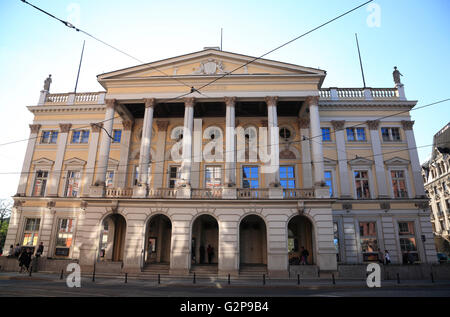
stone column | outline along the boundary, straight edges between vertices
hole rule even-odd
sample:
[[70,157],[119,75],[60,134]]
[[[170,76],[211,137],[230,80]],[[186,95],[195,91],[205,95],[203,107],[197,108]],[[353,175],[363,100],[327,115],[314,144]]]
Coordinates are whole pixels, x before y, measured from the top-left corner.
[[101,197],[104,195],[106,175],[108,164],[110,150],[112,130],[113,130],[113,122],[114,118],[115,108],[117,101],[114,99],[105,99],[106,107],[105,119],[103,123],[102,136],[100,146],[96,177],[95,178],[94,186],[91,187],[91,191],[90,195],[93,197]]
[[310,136],[309,132],[310,126],[310,122],[309,118],[299,118],[298,121],[300,128],[301,140],[302,138],[301,144],[302,166],[302,175],[303,181],[302,188],[312,188],[313,186],[312,166],[311,159]]
[[154,175],[154,189],[162,188],[163,184],[163,177],[165,153],[167,129],[170,121],[162,121],[158,120],[156,123],[158,129],[156,143],[155,163],[155,169],[156,173]]
[[378,130],[379,124],[379,120],[368,120],[367,123],[369,127],[371,139],[372,149],[374,157],[374,161],[376,174],[376,178],[378,187],[378,197],[383,199],[389,197],[387,189],[388,185],[386,179],[386,175],[382,153],[381,148],[381,144]]
[[335,131],[336,143],[338,162],[339,169],[340,187],[340,198],[351,198],[350,186],[349,179],[346,150],[345,139],[345,135],[344,130],[345,120],[340,121],[330,121]]
[[150,160],[150,154],[152,133],[153,113],[154,111],[155,99],[144,99],[145,105],[145,111],[143,123],[141,143],[140,150],[139,169],[138,180],[138,186],[134,190],[133,197],[146,197],[148,190],[149,186],[148,182],[149,180],[148,175]]
[[70,124],[59,124],[60,128],[60,132],[58,136],[57,145],[57,150],[55,162],[51,175],[49,183],[48,196],[58,196],[58,191],[62,170],[63,163],[65,152],[68,136],[70,130],[72,125]]
[[92,184],[94,174],[95,170],[95,165],[97,153],[98,144],[100,132],[103,125],[103,123],[91,123],[91,135],[89,143],[88,154],[88,158],[87,162],[84,176],[83,181],[83,196],[89,196],[89,191]]
[[415,189],[416,197],[421,198],[425,196],[423,180],[421,173],[421,165],[419,159],[414,135],[413,128],[414,121],[410,121],[402,120],[401,122],[405,132],[406,138],[411,164],[411,168],[413,176],[414,185]]
[[279,199],[283,199],[283,188],[281,187],[279,175],[279,132],[277,116],[277,103],[278,97],[274,96],[265,97],[265,101],[267,105],[268,119],[269,146],[270,150],[270,172],[268,176],[270,175],[269,190],[269,198]]
[[131,141],[131,132],[133,124],[133,121],[129,120],[122,121],[123,127],[122,141],[120,145],[120,160],[118,169],[117,182],[117,187],[122,188],[127,187],[127,177],[128,165],[129,153]]
[[39,124],[30,124],[29,126],[31,131],[26,151],[25,158],[23,164],[17,192],[17,196],[26,196],[26,189],[32,160],[36,143],[38,139],[38,136],[41,125]]
[[222,193],[222,197],[225,199],[237,199],[236,182],[236,145],[235,126],[236,122],[235,117],[235,111],[236,97],[225,97],[226,111],[226,138],[225,161],[225,170],[224,185]]
[[324,166],[323,159],[324,161],[321,134],[320,121],[319,108],[318,104],[319,98],[318,96],[311,96],[306,98],[306,103],[309,107],[310,115],[311,139],[312,151],[312,158],[314,169],[314,174],[315,198],[329,198],[329,189],[326,187],[321,187],[324,183]]
[[192,146],[193,124],[195,98],[185,98],[185,112],[184,119],[183,140],[182,157],[181,172],[181,179],[178,185],[177,196],[179,198],[190,198],[191,192],[191,177],[192,155]]

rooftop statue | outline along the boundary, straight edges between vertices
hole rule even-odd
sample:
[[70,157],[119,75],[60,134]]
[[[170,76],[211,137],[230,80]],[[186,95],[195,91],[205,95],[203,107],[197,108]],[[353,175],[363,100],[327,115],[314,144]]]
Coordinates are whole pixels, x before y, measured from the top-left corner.
[[393,75],[394,83],[397,84],[401,84],[400,76],[404,76],[398,71],[396,65],[394,68]]
[[51,74],[50,74],[48,78],[44,81],[44,89],[45,91],[49,91],[50,89],[50,84],[52,83]]

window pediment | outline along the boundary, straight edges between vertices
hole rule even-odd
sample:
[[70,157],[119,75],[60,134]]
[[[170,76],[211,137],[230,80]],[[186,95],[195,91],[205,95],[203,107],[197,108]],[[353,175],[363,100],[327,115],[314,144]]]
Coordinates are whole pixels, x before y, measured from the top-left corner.
[[352,166],[369,166],[373,165],[374,162],[371,160],[365,158],[359,157],[356,158],[348,161],[348,164]]
[[55,162],[47,158],[41,158],[34,161],[33,160],[33,165],[39,167],[51,167],[54,163]]
[[385,165],[390,166],[406,166],[410,164],[410,161],[399,157],[395,157],[388,160],[384,161]]
[[64,161],[64,165],[69,166],[76,166],[83,167],[86,163],[87,162],[83,160],[75,157],[73,158],[71,158]]

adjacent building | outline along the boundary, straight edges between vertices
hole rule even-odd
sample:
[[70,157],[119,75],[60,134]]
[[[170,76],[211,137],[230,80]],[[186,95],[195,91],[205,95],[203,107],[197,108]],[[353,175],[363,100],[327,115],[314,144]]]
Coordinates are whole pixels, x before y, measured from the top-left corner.
[[401,263],[407,251],[419,263],[433,263],[437,261],[428,205],[409,112],[417,103],[406,98],[403,84],[397,81],[394,88],[321,88],[327,72],[322,70],[207,48],[202,51],[98,75],[98,82],[105,88],[103,92],[50,94],[48,84],[41,93],[38,104],[27,107],[34,115],[6,243],[35,246],[42,241],[45,246],[44,256],[50,259],[77,259],[84,270],[102,267],[112,271],[139,272],[153,266],[164,267],[172,274],[187,274],[201,264],[211,262],[211,268],[222,274],[239,274],[247,269],[260,270],[275,276],[287,276],[290,265],[297,264],[303,249],[308,251],[307,263],[321,271],[336,271],[339,264],[364,263],[378,260],[380,250],[388,250],[393,263]]

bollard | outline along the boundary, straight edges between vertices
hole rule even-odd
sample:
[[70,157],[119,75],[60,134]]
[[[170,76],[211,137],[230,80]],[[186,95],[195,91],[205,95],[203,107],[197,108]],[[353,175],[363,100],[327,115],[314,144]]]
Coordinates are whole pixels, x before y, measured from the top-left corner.
[[333,272],[332,277],[332,281],[333,285],[337,284],[335,282],[335,277]]
[[32,276],[32,272],[33,266],[31,266],[29,270],[29,276],[31,277]]
[[160,274],[158,274],[158,286],[160,283]]
[[61,279],[62,281],[63,277],[63,274],[64,270],[61,270],[60,280]]
[[193,284],[196,284],[196,275],[194,271],[193,282]]
[[300,274],[297,274],[297,284],[300,285]]
[[94,266],[93,274],[92,278],[92,282],[95,282],[95,264]]
[[265,274],[263,274],[263,285],[265,285]]
[[400,277],[398,272],[397,275],[397,283],[400,284]]
[[228,285],[230,285],[230,274],[228,274]]
[[434,283],[434,277],[432,271],[431,274],[431,282]]
[[127,283],[127,277],[128,273],[125,273],[125,283]]

